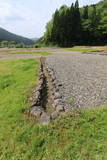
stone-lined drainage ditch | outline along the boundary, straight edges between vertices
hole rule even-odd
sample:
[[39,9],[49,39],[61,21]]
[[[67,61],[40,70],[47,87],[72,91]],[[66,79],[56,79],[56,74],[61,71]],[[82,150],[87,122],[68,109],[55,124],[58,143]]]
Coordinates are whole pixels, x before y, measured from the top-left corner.
[[45,61],[45,57],[43,57],[40,59],[39,76],[39,82],[37,88],[33,90],[32,97],[30,97],[30,100],[32,104],[31,109],[26,112],[30,114],[29,115],[34,117],[37,118],[40,123],[46,125],[44,124],[48,124],[51,120],[54,120],[58,118],[61,114],[62,113],[66,111],[66,107],[64,105],[62,96],[59,92],[59,87],[58,89],[57,81],[55,75],[55,74],[52,68],[49,68]]

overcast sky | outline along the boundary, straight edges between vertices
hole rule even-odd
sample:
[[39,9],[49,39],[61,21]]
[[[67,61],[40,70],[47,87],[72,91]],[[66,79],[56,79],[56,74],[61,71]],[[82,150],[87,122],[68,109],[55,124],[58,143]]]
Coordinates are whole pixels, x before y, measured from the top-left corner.
[[[45,26],[48,21],[50,20],[52,15],[54,11],[62,5],[65,4],[69,6],[70,6],[72,2],[75,2],[75,0],[0,0],[0,27],[2,27],[14,33],[27,37],[31,38],[34,37],[38,37],[42,36],[45,30]],[[100,0],[79,0],[80,6],[82,6],[88,4],[92,4],[97,2]]]

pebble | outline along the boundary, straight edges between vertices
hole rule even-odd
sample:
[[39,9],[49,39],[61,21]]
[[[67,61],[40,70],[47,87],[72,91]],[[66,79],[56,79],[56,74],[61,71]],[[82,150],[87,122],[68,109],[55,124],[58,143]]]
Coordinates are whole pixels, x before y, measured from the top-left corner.
[[58,118],[60,114],[58,111],[56,111],[51,114],[51,118],[54,120]]
[[41,109],[37,107],[33,107],[31,110],[30,114],[33,116],[37,117],[38,118],[41,116],[42,112],[42,110]]
[[50,120],[51,120],[51,116],[45,112],[43,112],[40,118],[40,122],[42,125],[46,125],[49,124]]
[[62,105],[58,105],[56,108],[56,111],[59,112],[63,112],[64,111],[64,107]]

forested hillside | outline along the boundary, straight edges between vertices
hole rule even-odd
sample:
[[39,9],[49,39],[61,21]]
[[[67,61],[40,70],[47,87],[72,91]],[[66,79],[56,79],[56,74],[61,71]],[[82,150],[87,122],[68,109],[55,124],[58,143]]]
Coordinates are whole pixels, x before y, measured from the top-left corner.
[[19,43],[23,43],[27,45],[30,45],[35,43],[31,40],[27,38],[20,36],[17,35],[9,32],[5,30],[2,28],[0,28],[0,42],[3,41],[14,41]]
[[107,0],[100,1],[98,4],[89,6],[84,6],[83,8],[79,8],[79,4],[78,0],[76,0],[75,4],[73,3],[72,2],[71,7],[69,7],[65,5],[61,6],[61,8],[56,10],[52,17],[51,21],[48,22],[46,26],[46,31],[43,37],[42,36],[42,41],[43,41],[47,44],[51,43],[56,44],[57,44],[64,47],[64,46],[81,45],[102,45],[107,44]]

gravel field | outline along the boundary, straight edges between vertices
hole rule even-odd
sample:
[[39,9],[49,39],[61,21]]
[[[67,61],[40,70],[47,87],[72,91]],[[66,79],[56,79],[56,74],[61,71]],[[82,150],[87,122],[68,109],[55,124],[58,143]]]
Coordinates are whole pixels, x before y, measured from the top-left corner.
[[106,56],[96,55],[51,55],[47,56],[45,61],[47,66],[53,69],[56,77],[56,84],[59,88],[60,93],[62,96],[63,104],[68,106],[66,107],[85,108],[90,108],[107,104],[107,58]]

